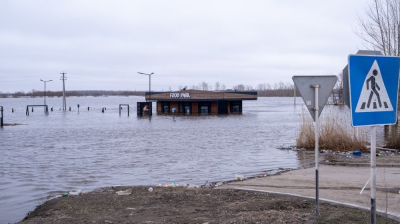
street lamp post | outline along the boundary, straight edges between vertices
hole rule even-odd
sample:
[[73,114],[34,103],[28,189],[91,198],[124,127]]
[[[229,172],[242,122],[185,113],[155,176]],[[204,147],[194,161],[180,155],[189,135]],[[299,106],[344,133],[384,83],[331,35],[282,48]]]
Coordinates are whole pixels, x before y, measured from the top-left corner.
[[46,105],[46,82],[50,82],[54,80],[47,80],[47,81],[40,79],[40,81],[44,82],[44,105]]
[[153,72],[149,74],[140,72],[137,73],[144,75],[148,75],[149,77],[149,101],[151,101],[151,75],[155,74]]

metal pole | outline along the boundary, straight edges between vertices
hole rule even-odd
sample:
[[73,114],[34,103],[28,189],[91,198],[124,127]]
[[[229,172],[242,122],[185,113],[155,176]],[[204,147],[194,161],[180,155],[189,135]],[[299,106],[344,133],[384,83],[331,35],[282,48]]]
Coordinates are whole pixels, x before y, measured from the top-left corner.
[[44,81],[43,80],[44,84],[44,105],[46,105],[46,82]]
[[[46,83],[49,82],[54,81],[52,80],[47,80],[47,81],[40,79],[40,81],[44,82],[44,105],[46,105]],[[47,112],[45,107],[45,113],[48,113],[48,110]]]
[[149,101],[151,101],[151,75],[153,74],[152,72],[149,76]]
[[0,127],[3,127],[3,108],[1,105],[0,110],[1,114],[0,123]]
[[318,159],[319,153],[319,114],[318,95],[318,90],[320,86],[318,85],[314,85],[313,88],[315,88],[315,157],[316,185],[316,214],[318,217],[319,213],[319,157]]
[[294,105],[296,105],[296,86],[294,83],[293,87],[294,85]]
[[149,77],[149,100],[147,101],[151,101],[151,93],[150,95],[151,91],[151,75],[155,74],[153,72],[149,74],[140,72],[138,72],[139,74],[148,75]]
[[65,87],[64,74],[63,75],[63,110],[66,111],[66,104],[65,91]]
[[376,176],[375,172],[376,168],[376,126],[371,126],[371,130],[370,128],[371,134],[371,181],[370,185],[371,191],[371,224],[376,224]]

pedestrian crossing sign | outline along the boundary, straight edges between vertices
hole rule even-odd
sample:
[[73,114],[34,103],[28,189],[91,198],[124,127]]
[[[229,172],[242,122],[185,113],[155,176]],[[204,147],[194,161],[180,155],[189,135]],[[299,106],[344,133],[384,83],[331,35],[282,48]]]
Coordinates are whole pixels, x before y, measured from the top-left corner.
[[349,71],[350,99],[352,123],[353,126],[362,126],[383,125],[394,124],[397,120],[397,104],[398,92],[400,57],[357,55],[349,55]]

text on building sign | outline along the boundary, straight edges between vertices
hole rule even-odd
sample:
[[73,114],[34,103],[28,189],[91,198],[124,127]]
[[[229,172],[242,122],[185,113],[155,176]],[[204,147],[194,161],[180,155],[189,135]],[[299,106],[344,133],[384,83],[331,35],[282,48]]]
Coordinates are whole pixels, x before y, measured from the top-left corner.
[[190,98],[190,93],[170,93],[170,98]]

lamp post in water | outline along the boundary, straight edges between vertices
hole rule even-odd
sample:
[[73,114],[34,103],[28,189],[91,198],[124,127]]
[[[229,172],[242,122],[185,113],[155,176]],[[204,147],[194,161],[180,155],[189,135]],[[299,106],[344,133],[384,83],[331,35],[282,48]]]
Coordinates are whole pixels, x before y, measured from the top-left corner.
[[40,79],[40,81],[44,82],[44,105],[46,105],[46,83],[49,82],[54,81],[52,80],[47,80],[47,81]]
[[151,75],[155,74],[153,72],[149,74],[140,72],[137,73],[144,75],[148,75],[149,77],[149,101],[151,101],[151,93],[150,95],[151,89]]

